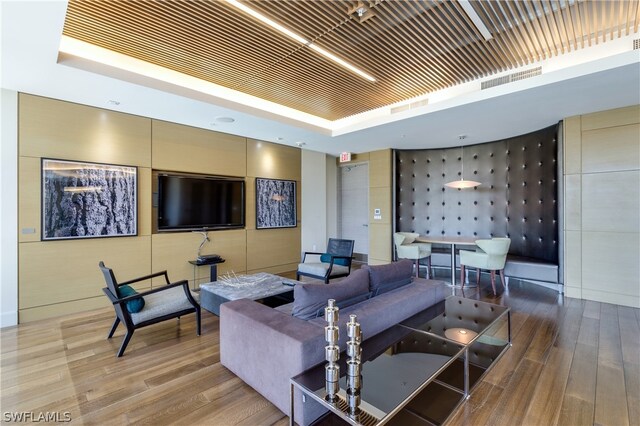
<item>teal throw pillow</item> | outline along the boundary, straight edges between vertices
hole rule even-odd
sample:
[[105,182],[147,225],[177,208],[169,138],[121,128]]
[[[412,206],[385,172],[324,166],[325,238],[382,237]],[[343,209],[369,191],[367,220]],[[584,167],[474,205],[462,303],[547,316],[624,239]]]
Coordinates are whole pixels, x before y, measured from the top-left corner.
[[[145,300],[141,297],[139,298],[127,301],[126,304],[127,310],[131,313],[136,313],[140,312],[143,308],[145,304]],[[117,288],[121,298],[138,294],[130,285],[124,285]]]
[[[338,259],[334,259],[334,264],[337,265],[348,266],[349,264],[349,260],[347,259],[340,258]],[[325,253],[321,255],[320,259],[322,263],[330,263],[331,261],[331,255]]]

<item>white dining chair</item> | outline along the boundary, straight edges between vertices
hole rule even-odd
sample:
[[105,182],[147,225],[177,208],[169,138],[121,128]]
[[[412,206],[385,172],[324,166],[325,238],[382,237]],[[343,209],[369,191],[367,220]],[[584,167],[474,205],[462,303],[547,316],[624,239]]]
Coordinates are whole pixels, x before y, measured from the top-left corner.
[[504,274],[504,267],[511,240],[508,238],[494,238],[490,239],[482,239],[474,241],[478,247],[475,251],[460,250],[459,254],[461,267],[460,272],[461,282],[464,287],[465,267],[476,268],[476,282],[479,284],[481,270],[489,270],[491,275],[491,282],[494,295],[496,295],[495,280],[495,273],[499,272],[503,287],[505,287]]
[[421,259],[427,259],[427,266],[426,279],[430,278],[431,272],[431,243],[414,243],[415,239],[419,237],[419,233],[397,232],[394,235],[394,243],[396,250],[397,258],[402,259],[409,259],[415,261],[416,277],[419,277],[419,263]]

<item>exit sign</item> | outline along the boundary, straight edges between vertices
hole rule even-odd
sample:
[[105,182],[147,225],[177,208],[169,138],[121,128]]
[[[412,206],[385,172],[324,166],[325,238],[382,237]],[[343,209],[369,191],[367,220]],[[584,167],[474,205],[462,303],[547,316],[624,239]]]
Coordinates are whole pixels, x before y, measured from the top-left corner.
[[342,152],[340,155],[340,162],[347,162],[351,161],[351,153],[349,152]]

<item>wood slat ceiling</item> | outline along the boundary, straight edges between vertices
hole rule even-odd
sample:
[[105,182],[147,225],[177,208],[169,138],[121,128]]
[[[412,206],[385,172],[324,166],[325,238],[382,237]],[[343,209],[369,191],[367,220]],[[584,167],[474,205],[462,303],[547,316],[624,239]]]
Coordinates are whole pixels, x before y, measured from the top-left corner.
[[569,52],[637,32],[640,21],[640,1],[513,0],[473,1],[472,6],[494,38],[486,41],[457,1],[420,1],[380,0],[363,2],[374,15],[363,22],[350,13],[360,2],[348,0],[281,1],[251,0],[243,3],[375,77],[376,82],[369,82],[222,1],[126,1],[122,0],[78,1],[71,0],[68,7],[63,33],[68,36],[126,55],[330,120],[339,119]]

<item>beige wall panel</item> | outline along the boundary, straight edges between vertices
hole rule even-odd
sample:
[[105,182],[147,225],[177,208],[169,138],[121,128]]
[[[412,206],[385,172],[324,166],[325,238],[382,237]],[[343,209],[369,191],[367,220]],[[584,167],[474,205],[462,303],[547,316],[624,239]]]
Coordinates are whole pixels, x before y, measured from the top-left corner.
[[564,190],[565,194],[564,207],[564,226],[565,230],[572,230],[577,231],[581,230],[581,216],[582,212],[581,195],[581,174],[565,175],[565,183]]
[[151,167],[151,120],[147,118],[30,95],[21,94],[19,100],[19,120],[20,156],[41,157],[147,167]]
[[301,227],[269,230],[247,230],[247,270],[260,270],[264,268],[275,267],[299,262],[301,254]]
[[[151,269],[150,237],[117,237],[80,240],[74,240],[21,243],[19,247],[19,308],[22,309],[87,298],[101,295],[106,283],[98,267],[98,261],[103,260],[107,266],[113,269],[118,281],[124,281],[149,274]],[[148,286],[148,283],[141,283],[141,287]]]
[[565,231],[564,254],[564,258],[565,266],[564,271],[565,275],[564,280],[564,285],[567,287],[582,287],[582,252],[581,231]]
[[614,171],[632,170],[640,168],[640,124],[631,125],[586,131],[582,135],[582,173],[588,173]]
[[618,305],[627,306],[635,308],[640,308],[640,297],[629,297],[628,295],[624,295],[616,293],[611,293],[604,291],[593,290],[587,289],[583,289],[581,293],[583,299],[590,300],[607,303]]
[[138,168],[138,208],[137,212],[138,216],[138,235],[144,235],[146,236],[151,235],[152,222],[152,198],[151,175],[151,168]]
[[301,156],[300,149],[292,147],[251,139],[247,139],[247,176],[290,180],[301,181]]
[[381,260],[369,258],[368,260],[368,264],[371,265],[381,265],[390,263],[390,261],[385,260]]
[[582,273],[583,293],[586,289],[636,297],[640,297],[640,233],[616,233],[594,232],[582,232]]
[[580,173],[582,161],[581,158],[581,120],[580,116],[576,116],[564,119],[564,138],[563,142],[564,150],[564,173],[569,174]]
[[373,261],[391,262],[391,243],[392,239],[391,234],[391,226],[388,224],[381,224],[373,223],[369,225],[369,237],[370,243],[369,260],[370,264]]
[[[391,187],[378,187],[369,189],[369,223],[382,224],[390,225],[391,223],[392,210],[391,199]],[[380,208],[382,217],[382,219],[374,219],[374,209]]]
[[161,170],[220,175],[225,176],[246,176],[246,139],[232,135],[157,120],[153,120],[153,169]]
[[640,171],[627,171],[625,172],[586,174],[582,175],[582,227],[584,231],[640,232]]
[[[389,262],[392,260],[391,247],[391,214],[392,210],[391,201],[391,179],[392,169],[391,164],[392,154],[392,150],[382,150],[370,152],[369,167],[369,191],[370,201],[369,246],[369,262]],[[382,220],[373,220],[373,208],[381,208]],[[373,203],[385,204],[379,206]]]
[[[245,191],[246,195],[245,202],[245,224],[247,230],[256,230],[256,207],[255,198],[256,194],[255,187],[255,177],[245,177]],[[298,213],[300,211],[298,208]]]
[[[201,282],[209,281],[210,265],[195,266],[187,262],[196,259],[198,248],[203,239],[202,234],[190,232],[169,232],[152,235],[152,264],[153,272],[168,270],[169,279],[173,282],[186,279],[193,284],[194,276]],[[232,270],[237,273],[244,273],[246,269],[246,230],[229,230],[227,231],[210,231],[208,234],[211,241],[204,243],[201,254],[219,254],[226,262],[218,265],[218,273],[225,273]],[[164,283],[163,279],[155,278],[154,285],[160,285]]]
[[[41,163],[39,158],[27,157],[19,157],[18,203],[18,236],[19,242],[25,242],[40,241],[41,237]],[[33,233],[22,233],[29,232],[30,228],[36,231]]]
[[380,187],[391,187],[392,183],[392,151],[389,149],[385,150],[375,151],[370,153],[369,168],[369,184],[371,188]]
[[628,107],[605,111],[595,113],[582,116],[582,131],[588,130],[632,124],[640,123],[640,105],[636,105],[634,106]]
[[[52,305],[45,306],[26,309],[21,309],[19,312],[19,323],[23,323],[45,319],[74,313],[103,308],[110,307],[112,306],[108,299],[104,295],[101,296],[67,302],[59,303]],[[114,312],[112,307],[110,311]]]
[[296,263],[291,263],[272,267],[268,267],[252,270],[247,271],[248,274],[263,272],[271,273],[277,275],[288,272],[296,272],[299,262],[294,262]]

